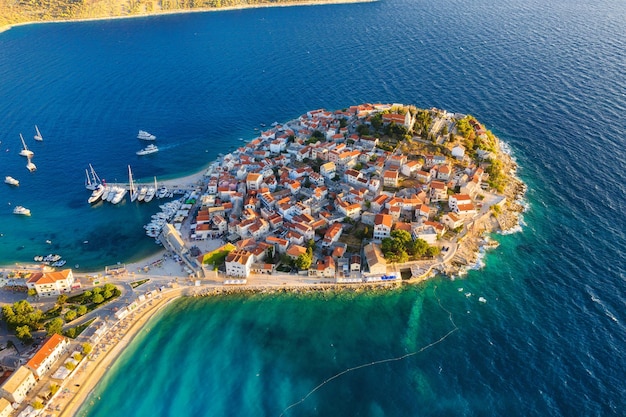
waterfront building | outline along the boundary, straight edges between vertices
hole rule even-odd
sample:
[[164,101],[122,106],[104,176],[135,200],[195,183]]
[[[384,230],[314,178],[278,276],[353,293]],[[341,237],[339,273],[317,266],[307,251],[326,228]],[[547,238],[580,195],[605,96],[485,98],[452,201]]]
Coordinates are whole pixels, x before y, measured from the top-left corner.
[[69,340],[66,338],[58,334],[54,334],[41,346],[30,360],[26,363],[26,367],[30,370],[38,380],[47,373],[55,362],[60,358],[62,354],[66,352],[69,346]]
[[247,251],[242,249],[238,249],[233,251],[228,254],[225,261],[226,269],[226,275],[229,276],[239,277],[243,277],[247,278],[251,271],[251,266],[253,262],[253,257],[251,253]]
[[0,395],[12,403],[21,403],[24,399],[29,391],[35,386],[36,382],[34,375],[29,369],[24,366],[20,366],[2,385],[0,388]]
[[71,269],[64,269],[66,270],[43,273],[41,272],[34,273],[27,281],[27,287],[36,291],[39,296],[56,296],[66,292],[70,292],[72,285],[74,282],[74,277]]
[[364,248],[364,255],[365,255],[370,274],[386,274],[387,268],[386,261],[379,246],[374,243],[368,243]]

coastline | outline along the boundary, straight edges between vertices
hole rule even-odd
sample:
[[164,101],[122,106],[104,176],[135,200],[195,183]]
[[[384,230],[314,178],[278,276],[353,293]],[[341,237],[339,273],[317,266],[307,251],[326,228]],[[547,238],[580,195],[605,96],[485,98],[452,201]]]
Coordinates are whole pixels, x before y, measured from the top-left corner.
[[15,23],[11,23],[0,27],[0,34],[13,28],[23,26],[38,24],[65,23],[82,22],[138,18],[165,15],[196,13],[216,12],[263,8],[287,7],[302,6],[317,6],[335,4],[368,3],[380,1],[378,0],[310,0],[312,1],[296,2],[296,1],[277,4],[271,3],[247,5],[231,6],[216,8],[202,8],[185,10],[181,9],[175,10],[162,10],[146,13],[142,13],[130,15],[116,15],[88,18],[66,19],[38,21],[30,21]]
[[[125,286],[133,281],[148,279],[152,282],[129,293],[141,302],[125,317],[111,324],[104,336],[97,343],[96,360],[85,360],[78,372],[70,378],[69,393],[65,392],[60,400],[61,416],[73,416],[78,412],[110,367],[139,332],[144,329],[145,323],[172,301],[182,296],[221,296],[235,293],[244,294],[309,293],[329,291],[350,291],[359,292],[366,288],[385,288],[419,284],[440,272],[450,276],[459,274],[466,266],[475,262],[481,248],[489,245],[482,236],[486,233],[509,230],[519,224],[519,216],[523,209],[518,202],[525,190],[525,184],[515,175],[517,165],[514,158],[497,142],[497,159],[504,164],[504,173],[506,184],[502,199],[487,205],[472,217],[471,225],[453,245],[454,249],[437,259],[432,259],[428,265],[420,263],[424,268],[421,273],[408,280],[403,279],[391,282],[370,282],[363,280],[357,283],[336,282],[334,278],[326,279],[322,276],[308,276],[289,274],[251,274],[244,285],[228,285],[218,275],[206,276],[198,281],[189,277],[177,262],[162,249],[154,254],[126,264],[122,276],[105,275],[103,280]],[[160,182],[169,187],[184,187],[201,184],[216,161],[212,161],[196,173]],[[207,252],[220,246],[222,239],[211,239],[198,243]],[[406,267],[406,263],[397,264],[391,263],[387,271],[400,272],[399,267]],[[491,204],[498,204],[498,215],[490,210]],[[462,264],[453,258],[455,254],[461,255]],[[87,273],[79,273],[82,278],[90,278]],[[235,156],[241,154],[238,150],[231,153]],[[157,294],[152,298],[150,293]]]

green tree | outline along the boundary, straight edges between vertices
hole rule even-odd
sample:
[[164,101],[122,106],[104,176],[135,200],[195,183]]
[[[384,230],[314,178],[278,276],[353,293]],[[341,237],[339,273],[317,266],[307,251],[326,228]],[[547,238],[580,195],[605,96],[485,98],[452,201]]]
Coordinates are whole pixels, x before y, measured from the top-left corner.
[[22,325],[24,326],[19,326],[15,329],[16,333],[16,337],[21,341],[26,343],[31,341],[34,339],[33,338],[31,334],[30,327],[27,325]]
[[77,317],[77,314],[75,310],[70,310],[66,312],[64,317],[66,322],[69,322],[73,320]]
[[101,303],[104,301],[104,296],[101,294],[95,294],[93,297],[92,301],[96,304],[100,304]]
[[31,297],[33,297],[37,295],[37,294],[36,290],[31,288],[31,289],[28,290],[27,295]]
[[296,259],[295,263],[296,267],[300,270],[305,270],[309,269],[312,263],[312,258],[307,254],[302,254]]
[[102,293],[103,289],[100,287],[94,287],[92,291],[93,295],[96,295]]
[[49,321],[45,326],[46,331],[48,336],[50,336],[54,334],[62,334],[63,322],[62,318],[57,317]]
[[93,294],[91,291],[85,291],[83,294],[83,298],[86,299],[90,300],[92,298]]
[[108,291],[113,292],[116,290],[116,286],[110,283],[108,283],[104,285],[104,291]]
[[64,364],[65,368],[69,370],[69,371],[73,371],[76,367],[76,365],[72,362],[68,362]]
[[67,302],[68,296],[64,294],[62,294],[57,297],[57,299],[56,304],[61,305],[61,306]]
[[40,410],[44,408],[44,404],[39,400],[35,400],[34,402],[33,400],[32,407],[36,410]]
[[82,344],[82,350],[84,355],[87,355],[92,352],[93,348],[91,344],[86,342]]
[[370,119],[371,126],[376,130],[379,130],[382,126],[382,114],[380,113],[378,113],[373,116]]
[[76,311],[78,316],[82,316],[87,313],[87,307],[84,305],[79,305]]
[[72,357],[73,357],[73,359],[77,361],[78,362],[79,362],[83,359],[83,355],[79,354],[81,353],[76,352]]
[[76,327],[73,327],[69,328],[64,332],[66,336],[73,339],[76,337],[77,331]]
[[57,393],[60,388],[60,386],[59,385],[55,383],[51,383],[50,386],[50,391],[51,395],[53,395]]

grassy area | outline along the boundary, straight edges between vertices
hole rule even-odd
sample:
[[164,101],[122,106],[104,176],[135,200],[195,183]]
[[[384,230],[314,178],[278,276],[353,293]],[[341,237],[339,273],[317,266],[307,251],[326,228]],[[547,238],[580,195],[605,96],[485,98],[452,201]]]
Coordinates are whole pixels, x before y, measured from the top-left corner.
[[65,336],[75,339],[77,337],[96,320],[94,318],[78,326],[71,328],[67,329],[64,333]]
[[143,279],[143,280],[131,282],[130,285],[133,289],[138,287],[143,284],[151,280],[149,279]]
[[204,255],[202,262],[204,264],[211,264],[217,266],[223,264],[225,261],[225,259],[230,252],[237,248],[233,245],[229,243],[215,250]]

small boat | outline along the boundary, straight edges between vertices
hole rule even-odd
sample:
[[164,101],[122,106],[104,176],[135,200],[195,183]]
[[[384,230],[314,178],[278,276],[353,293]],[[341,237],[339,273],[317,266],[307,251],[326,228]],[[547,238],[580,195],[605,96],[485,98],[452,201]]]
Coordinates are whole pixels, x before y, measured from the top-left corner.
[[159,199],[165,198],[168,194],[168,190],[167,187],[163,186],[158,190],[156,197]]
[[93,190],[92,194],[91,195],[88,200],[88,203],[91,204],[96,203],[103,196],[105,189],[105,187],[101,184],[99,184],[97,188]]
[[125,188],[121,187],[118,187],[118,189],[114,197],[111,201],[111,203],[116,204],[120,203],[128,192]]
[[19,186],[19,181],[14,178],[10,176],[6,176],[5,179],[5,183],[11,185],[15,186]]
[[31,211],[28,209],[22,206],[16,206],[13,211],[13,214],[29,216],[31,215]]
[[101,196],[101,198],[103,201],[107,201],[109,195],[112,190],[111,191],[111,187],[107,186],[104,186],[104,190]]
[[34,135],[34,139],[37,141],[43,141],[43,137],[40,132],[36,124],[35,126],[36,134]]
[[21,133],[20,132],[20,137],[23,147],[19,154],[28,158],[31,158],[33,155],[34,157],[34,152],[28,149],[26,145],[23,137]]
[[119,187],[117,186],[112,186],[106,200],[108,202],[112,202],[112,201],[116,196],[119,190]]
[[26,166],[27,169],[31,172],[33,172],[37,170],[37,169],[36,165],[32,162],[30,158],[28,158],[28,162]]
[[145,186],[143,186],[139,188],[137,199],[138,201],[142,201],[144,200],[147,193],[147,187]]
[[151,154],[159,151],[158,147],[153,144],[150,144],[145,148],[141,150],[136,152],[136,154],[140,156],[145,155]]
[[144,197],[144,202],[150,202],[155,196],[158,189],[157,181],[155,175],[154,180],[154,186],[148,187],[145,198]]
[[154,198],[156,191],[154,187],[148,187],[145,198],[144,197],[144,202],[149,202]]
[[145,140],[155,140],[156,138],[157,137],[143,130],[139,130],[137,137],[138,139]]

